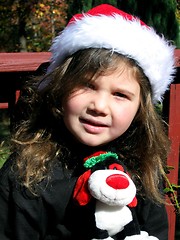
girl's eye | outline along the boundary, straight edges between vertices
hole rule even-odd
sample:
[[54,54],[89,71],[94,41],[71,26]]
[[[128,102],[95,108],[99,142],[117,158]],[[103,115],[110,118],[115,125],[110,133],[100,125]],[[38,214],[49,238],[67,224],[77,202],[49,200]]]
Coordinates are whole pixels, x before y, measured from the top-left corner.
[[128,98],[128,96],[120,92],[116,92],[115,91],[114,96],[121,98]]
[[86,86],[86,88],[93,89],[94,91],[95,87],[92,83],[87,83]]

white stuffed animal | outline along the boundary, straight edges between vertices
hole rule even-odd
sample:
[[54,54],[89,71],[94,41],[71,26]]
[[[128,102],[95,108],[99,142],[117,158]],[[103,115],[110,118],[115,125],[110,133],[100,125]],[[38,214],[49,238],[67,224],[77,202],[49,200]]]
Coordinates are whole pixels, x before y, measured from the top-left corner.
[[129,175],[125,171],[124,167],[118,158],[117,154],[110,152],[99,152],[85,159],[84,166],[90,169],[80,176],[76,184],[74,192],[74,198],[79,204],[83,206],[87,204],[92,198],[96,199],[95,213],[96,233],[92,240],[113,240],[114,235],[124,233],[124,240],[158,240],[158,238],[151,236],[146,232],[140,231],[139,225],[134,213],[133,208],[137,205],[136,192],[136,188],[134,183],[131,179]]

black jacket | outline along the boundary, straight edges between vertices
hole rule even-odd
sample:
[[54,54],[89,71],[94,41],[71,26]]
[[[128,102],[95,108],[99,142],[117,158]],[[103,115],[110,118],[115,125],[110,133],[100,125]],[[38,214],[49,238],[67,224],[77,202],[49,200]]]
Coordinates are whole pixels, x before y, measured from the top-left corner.
[[[18,184],[12,171],[11,170],[11,164],[12,160],[8,160],[4,165],[0,171],[0,240],[54,240],[81,239],[79,232],[79,237],[74,235],[67,229],[66,221],[71,220],[71,213],[67,214],[68,204],[72,194],[75,183],[77,178],[72,176],[69,172],[64,172],[60,164],[55,166],[51,177],[49,181],[42,181],[38,195],[36,196],[32,194],[26,189]],[[168,225],[166,212],[164,206],[159,206],[151,202],[150,200],[138,198],[138,205],[136,208],[137,218],[138,218],[141,230],[145,230],[151,235],[158,237],[161,240],[168,240]],[[74,223],[74,229],[78,229],[81,231],[85,231],[79,223],[82,222],[81,215],[77,213],[77,219]],[[82,240],[87,240],[83,236]],[[83,220],[86,222],[87,218]]]

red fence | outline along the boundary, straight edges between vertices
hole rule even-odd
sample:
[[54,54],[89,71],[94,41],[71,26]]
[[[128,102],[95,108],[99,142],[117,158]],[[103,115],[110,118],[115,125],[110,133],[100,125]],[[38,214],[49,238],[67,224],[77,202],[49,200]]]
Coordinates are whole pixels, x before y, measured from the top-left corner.
[[19,91],[24,83],[25,80],[32,75],[37,74],[38,74],[39,68],[44,64],[48,62],[51,56],[52,55],[48,52],[41,52],[37,53],[0,53],[0,109],[4,108],[8,108],[11,110],[13,107],[19,95]]
[[[171,171],[168,177],[171,183],[178,185],[178,174],[180,155],[180,84],[172,84],[170,90],[170,96],[169,117],[169,136],[171,140],[171,151],[168,158],[167,165],[169,166],[173,166],[174,170],[171,170]],[[175,238],[175,230],[176,216],[174,212],[174,210],[171,206],[167,206],[167,210],[169,219],[169,223],[170,227],[169,232],[169,240],[174,240]]]

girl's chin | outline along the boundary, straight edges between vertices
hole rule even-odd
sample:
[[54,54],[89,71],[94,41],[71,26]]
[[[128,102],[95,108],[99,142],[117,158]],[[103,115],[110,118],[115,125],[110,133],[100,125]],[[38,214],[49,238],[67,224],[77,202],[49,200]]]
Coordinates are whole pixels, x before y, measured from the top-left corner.
[[84,140],[86,139],[79,139],[79,140],[82,144],[90,147],[94,147],[103,146],[107,144],[108,142],[101,141],[97,141],[97,139],[95,140],[89,138],[89,139]]

